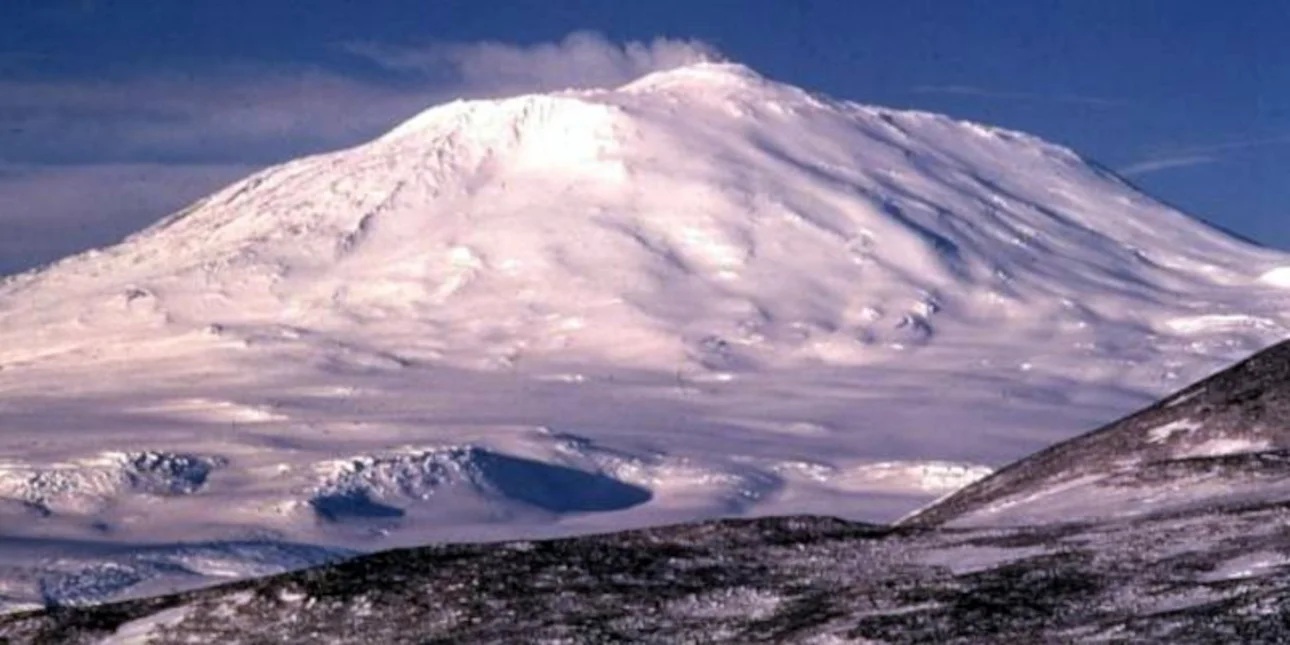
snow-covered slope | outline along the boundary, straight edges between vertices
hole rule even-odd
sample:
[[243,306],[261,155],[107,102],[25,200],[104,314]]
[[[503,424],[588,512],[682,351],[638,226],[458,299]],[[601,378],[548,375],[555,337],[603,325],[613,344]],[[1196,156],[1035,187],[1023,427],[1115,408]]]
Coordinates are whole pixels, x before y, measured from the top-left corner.
[[958,492],[905,520],[906,525],[964,527],[1081,522],[1282,504],[1290,499],[1290,342],[1284,342],[1134,415],[1095,431],[1044,450]]
[[890,519],[1041,446],[1096,425],[1283,336],[1290,321],[1290,257],[1233,239],[1162,205],[1063,148],[1021,134],[935,116],[837,102],[765,79],[736,64],[701,64],[647,76],[622,88],[449,104],[431,109],[369,144],[276,166],[239,182],[119,244],[6,280],[0,288],[0,513],[0,537],[129,542],[268,539],[364,549],[445,539],[528,537],[736,514],[820,512],[866,519]]
[[[804,516],[706,522],[564,539],[401,549],[353,558],[343,563],[202,590],[80,609],[70,607],[0,616],[0,636],[24,642],[133,642],[151,637],[187,641],[242,641],[250,635],[282,641],[373,642],[428,640],[567,642],[572,634],[580,640],[745,642],[763,640],[802,642],[993,642],[1010,639],[1028,642],[1286,642],[1284,600],[1290,581],[1285,523],[1290,513],[1290,342],[1285,342],[1119,422],[1023,459],[891,528]],[[339,465],[320,510],[329,513],[389,513],[395,507],[374,507],[368,495],[375,481],[414,495],[421,473],[433,473],[436,482],[471,481],[490,488],[507,488],[541,506],[602,510],[634,494],[575,474],[516,479],[500,455],[459,450]],[[75,605],[164,567],[186,573],[333,559],[344,554],[267,544],[209,545],[139,551],[111,565],[67,561],[41,585],[48,601]]]

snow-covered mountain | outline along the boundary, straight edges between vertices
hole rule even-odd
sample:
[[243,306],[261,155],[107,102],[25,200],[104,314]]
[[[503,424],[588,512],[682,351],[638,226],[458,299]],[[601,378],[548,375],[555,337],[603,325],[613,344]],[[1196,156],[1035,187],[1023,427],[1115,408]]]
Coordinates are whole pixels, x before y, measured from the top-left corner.
[[93,345],[93,357],[150,354],[202,353],[266,335],[299,344],[357,346],[385,362],[428,361],[488,369],[532,363],[586,363],[672,371],[680,368],[781,365],[804,361],[867,365],[893,346],[961,343],[967,333],[1009,348],[1032,339],[1079,338],[1097,355],[1098,330],[1174,336],[1221,327],[1261,327],[1274,321],[1236,317],[1249,290],[1276,277],[1287,258],[1249,246],[1161,205],[1064,149],[1022,134],[916,113],[827,101],[729,64],[702,64],[649,76],[620,89],[454,103],[429,110],[368,145],[280,165],[244,180],[110,249],[89,253],[10,281],[3,291],[4,329],[25,332],[40,324],[45,342],[7,345],[5,363],[85,361],[83,347]]
[[[268,542],[365,549],[424,542],[542,536],[735,514],[824,512],[862,519],[892,519],[1034,449],[1105,421],[1285,335],[1290,319],[1290,257],[1234,239],[1163,205],[1066,149],[1021,134],[929,114],[868,107],[815,96],[731,64],[700,64],[647,76],[621,88],[448,104],[430,109],[371,143],[266,169],[115,245],[5,280],[0,290],[0,568],[30,564],[32,538],[78,544]],[[15,601],[33,597],[21,586],[4,593]],[[92,578],[103,558],[81,561]]]

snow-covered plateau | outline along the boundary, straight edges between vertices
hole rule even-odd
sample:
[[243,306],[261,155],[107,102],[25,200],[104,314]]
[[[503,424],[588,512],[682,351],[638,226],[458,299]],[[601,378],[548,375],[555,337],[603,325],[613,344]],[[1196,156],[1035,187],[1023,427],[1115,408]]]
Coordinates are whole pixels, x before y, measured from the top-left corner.
[[[838,102],[769,80],[739,65],[704,63],[653,74],[619,88],[450,103],[430,109],[368,144],[278,165],[236,183],[120,243],[3,280],[0,295],[0,606],[82,602],[327,561],[346,553],[439,541],[527,539],[736,515],[824,514],[869,521],[891,521],[1026,454],[1104,423],[1285,336],[1290,328],[1290,256],[1237,239],[1176,211],[1074,153],[1031,136],[936,115]],[[1152,429],[1159,441],[1189,434],[1186,418]]]

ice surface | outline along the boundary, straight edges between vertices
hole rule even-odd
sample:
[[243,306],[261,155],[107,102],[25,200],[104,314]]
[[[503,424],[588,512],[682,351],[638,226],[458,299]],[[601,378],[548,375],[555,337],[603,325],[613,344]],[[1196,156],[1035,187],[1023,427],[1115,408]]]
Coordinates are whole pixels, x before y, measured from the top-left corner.
[[[820,512],[867,520],[891,520],[992,468],[1124,413],[1286,334],[1290,297],[1277,279],[1290,257],[1231,238],[1151,199],[1068,150],[1023,134],[933,115],[837,102],[762,78],[737,64],[703,64],[653,75],[618,89],[454,103],[430,109],[369,144],[276,166],[234,184],[113,247],[83,254],[0,283],[0,536],[128,544],[263,537],[362,550],[452,538],[488,540],[613,529],[721,515]],[[144,464],[91,464],[108,452],[174,456]]]

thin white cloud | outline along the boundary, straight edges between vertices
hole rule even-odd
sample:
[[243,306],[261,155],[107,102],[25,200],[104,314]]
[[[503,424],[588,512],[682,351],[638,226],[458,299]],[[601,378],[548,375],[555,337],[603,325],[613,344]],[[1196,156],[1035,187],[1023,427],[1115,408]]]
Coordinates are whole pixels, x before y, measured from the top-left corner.
[[102,161],[107,154],[114,161],[177,159],[204,161],[245,158],[272,159],[347,144],[372,136],[444,97],[433,89],[384,86],[317,70],[248,69],[227,69],[197,77],[171,73],[104,80],[0,81],[0,153],[8,160]]
[[0,275],[42,264],[71,253],[111,243],[232,180],[273,162],[366,140],[443,98],[432,89],[388,87],[317,70],[227,68],[199,77],[169,73],[114,79],[40,81],[0,80],[0,231]]
[[1127,105],[1125,100],[1071,94],[1004,91],[965,85],[923,85],[912,88],[915,93],[965,96],[989,99],[1031,102],[1050,102],[1076,104],[1104,108]]
[[1119,174],[1127,177],[1140,176],[1170,169],[1212,164],[1222,160],[1218,157],[1207,155],[1181,155],[1183,156],[1164,157],[1149,159],[1130,164],[1117,170]]
[[720,54],[708,44],[693,40],[658,38],[648,42],[634,41],[618,44],[592,32],[576,32],[557,42],[524,46],[493,42],[467,43],[433,43],[418,47],[399,47],[370,43],[350,43],[343,45],[344,51],[368,60],[388,70],[436,77],[451,76],[463,92],[481,94],[545,91],[570,88],[610,87],[623,84],[649,73],[705,61],[721,60]]
[[1179,149],[1189,153],[1213,153],[1233,151],[1277,145],[1290,144],[1290,135],[1278,135],[1251,139],[1244,139],[1217,143],[1189,146]]
[[1270,146],[1290,144],[1290,135],[1274,136],[1198,145],[1175,147],[1157,153],[1137,162],[1121,167],[1117,172],[1122,175],[1132,177],[1173,169],[1220,163],[1229,153]]
[[556,42],[521,47],[497,43],[433,44],[420,48],[394,48],[373,44],[345,46],[348,50],[386,69],[401,72],[401,78],[356,77],[328,69],[231,63],[200,73],[154,72],[100,79],[29,80],[0,77],[0,161],[102,162],[107,154],[113,162],[164,160],[273,160],[367,140],[432,105],[456,98],[474,98],[576,87],[615,86],[653,71],[719,57],[711,47],[695,41],[663,39],[615,44],[595,34],[579,32]]
[[79,251],[111,243],[231,181],[269,163],[318,150],[347,145],[379,133],[389,125],[424,108],[433,99],[429,92],[384,87],[322,71],[229,65],[199,76],[165,72],[104,79],[0,80],[0,231],[0,274],[16,272]]
[[20,68],[36,60],[21,52],[0,53],[0,229],[0,275],[55,259],[60,255],[111,242],[231,180],[270,163],[368,140],[435,104],[458,98],[475,98],[577,87],[614,86],[655,71],[719,57],[713,49],[700,42],[662,38],[647,42],[613,43],[594,33],[579,32],[557,42],[520,46],[497,43],[437,43],[408,49],[371,43],[349,45],[344,48],[385,72],[358,75],[332,69],[226,61],[201,71],[141,70],[108,78],[35,78],[30,74],[4,74],[5,60]]

